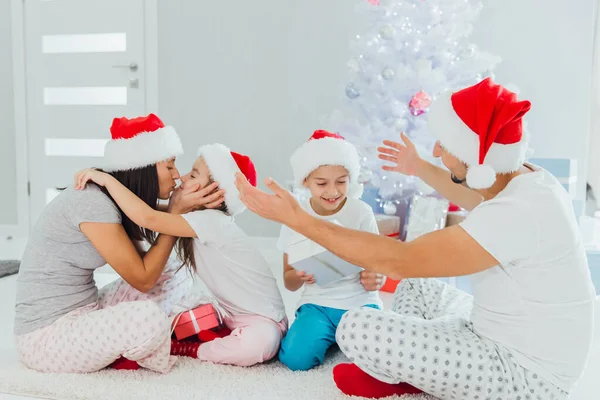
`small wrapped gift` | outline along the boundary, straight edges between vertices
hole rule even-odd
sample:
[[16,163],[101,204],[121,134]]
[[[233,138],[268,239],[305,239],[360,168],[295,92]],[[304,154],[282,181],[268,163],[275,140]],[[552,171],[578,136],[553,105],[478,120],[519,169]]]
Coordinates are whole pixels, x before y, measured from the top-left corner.
[[203,330],[208,330],[218,328],[221,324],[221,318],[219,314],[212,304],[205,304],[181,313],[175,318],[173,328],[175,335],[178,340],[184,339],[197,334]]
[[410,207],[407,220],[406,231],[406,242],[411,241],[425,234],[438,230],[443,229],[446,225],[447,216],[449,207],[449,201],[434,197],[427,197],[418,195],[414,195],[411,201]]

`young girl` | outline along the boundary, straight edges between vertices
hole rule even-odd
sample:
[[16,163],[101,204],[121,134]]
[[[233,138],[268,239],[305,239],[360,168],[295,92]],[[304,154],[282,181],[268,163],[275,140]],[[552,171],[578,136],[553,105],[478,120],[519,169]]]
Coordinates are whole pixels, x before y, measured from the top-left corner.
[[181,178],[184,188],[190,185],[199,185],[202,189],[216,181],[225,192],[225,201],[219,210],[202,209],[183,215],[175,215],[158,211],[149,207],[126,188],[110,176],[95,170],[85,170],[79,173],[75,180],[81,185],[90,180],[107,189],[127,216],[142,227],[158,232],[187,239],[180,239],[178,251],[182,260],[189,270],[195,272],[213,294],[221,307],[229,314],[224,317],[224,323],[233,332],[228,336],[205,343],[172,343],[172,354],[192,357],[217,363],[250,366],[273,358],[278,352],[281,340],[287,330],[287,320],[281,296],[274,277],[266,261],[254,246],[251,239],[235,223],[233,216],[245,210],[234,185],[235,173],[240,171],[256,186],[256,173],[253,163],[248,157],[232,152],[220,143],[201,147],[191,172]]
[[[382,283],[382,276],[367,271],[321,286],[312,275],[296,270],[288,264],[287,246],[293,241],[294,232],[283,225],[278,246],[284,251],[284,281],[287,289],[293,291],[305,287],[296,314],[296,318],[282,342],[278,358],[292,370],[308,370],[323,363],[325,354],[329,347],[335,344],[335,333],[341,317],[349,309],[365,306],[379,309],[381,305],[378,290]],[[375,217],[370,207],[359,199],[361,191],[357,181],[359,168],[359,157],[355,147],[339,135],[323,131],[316,131],[309,140],[292,154],[291,161],[296,183],[310,190],[311,197],[300,205],[312,215],[327,220],[334,220],[349,228],[378,233]]]

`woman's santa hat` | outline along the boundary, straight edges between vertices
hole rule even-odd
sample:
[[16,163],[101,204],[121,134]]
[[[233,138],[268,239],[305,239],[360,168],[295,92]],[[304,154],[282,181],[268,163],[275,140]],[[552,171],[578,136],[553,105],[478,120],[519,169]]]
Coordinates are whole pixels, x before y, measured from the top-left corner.
[[239,198],[239,193],[235,185],[235,173],[241,172],[252,186],[256,186],[257,182],[257,173],[254,165],[249,157],[232,151],[222,144],[215,143],[210,145],[201,146],[198,151],[198,156],[203,158],[214,180],[219,183],[221,189],[225,189],[225,200],[229,213],[233,215],[243,212],[246,208]]
[[149,114],[148,116],[131,119],[124,117],[114,119],[110,130],[113,139],[105,144],[103,170],[107,172],[130,170],[141,168],[171,159],[183,153],[182,145],[179,137],[173,127],[167,126],[154,114]]
[[313,134],[307,141],[296,150],[291,157],[291,163],[294,175],[294,179],[295,183],[299,188],[303,187],[305,179],[315,170],[322,166],[329,165],[343,166],[348,171],[350,180],[349,197],[359,198],[362,194],[362,188],[358,181],[360,169],[360,159],[357,151],[354,145],[347,141],[341,135],[323,130],[317,130]]
[[519,101],[516,94],[486,78],[482,82],[454,93],[444,93],[430,107],[428,126],[443,148],[468,165],[466,184],[473,189],[484,189],[493,186],[497,173],[510,173],[519,169],[524,162],[528,143],[523,131],[522,117],[530,110],[531,105],[529,101]]

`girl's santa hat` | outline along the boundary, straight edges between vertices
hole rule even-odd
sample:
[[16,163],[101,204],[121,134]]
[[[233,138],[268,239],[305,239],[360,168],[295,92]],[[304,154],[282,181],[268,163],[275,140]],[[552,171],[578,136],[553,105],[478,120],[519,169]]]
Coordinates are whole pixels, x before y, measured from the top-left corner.
[[468,165],[466,184],[473,189],[484,189],[493,186],[497,173],[510,173],[519,169],[523,164],[528,146],[528,139],[524,133],[522,118],[530,109],[531,105],[529,101],[519,101],[516,94],[486,78],[482,82],[454,93],[443,93],[430,107],[428,126],[443,148]]
[[235,185],[235,173],[241,172],[252,186],[256,186],[257,182],[257,173],[254,165],[249,157],[232,151],[222,144],[215,143],[210,145],[201,146],[198,151],[198,156],[203,158],[214,180],[219,182],[220,188],[225,190],[225,200],[229,213],[233,215],[243,212],[246,208],[239,198],[239,193]]
[[114,119],[110,130],[113,139],[105,144],[103,170],[107,172],[130,170],[141,168],[171,159],[183,153],[182,145],[179,137],[173,127],[167,126],[154,114],[149,114],[148,116],[131,119],[124,117]]
[[343,166],[348,171],[350,179],[350,184],[349,197],[358,198],[362,195],[362,186],[358,183],[358,178],[360,170],[360,159],[357,151],[354,145],[347,141],[341,135],[323,130],[317,130],[313,134],[307,141],[296,150],[291,157],[291,163],[294,175],[294,179],[295,183],[299,188],[303,187],[305,179],[315,170],[322,166],[329,165],[336,165]]

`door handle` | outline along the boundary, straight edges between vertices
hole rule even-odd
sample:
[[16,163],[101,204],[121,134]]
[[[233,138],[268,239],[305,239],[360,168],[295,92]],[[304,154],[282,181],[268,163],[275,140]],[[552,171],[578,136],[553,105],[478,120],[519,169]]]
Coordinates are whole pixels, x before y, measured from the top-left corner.
[[134,62],[131,63],[127,65],[114,65],[111,67],[116,68],[127,68],[134,72],[138,70],[138,64]]

